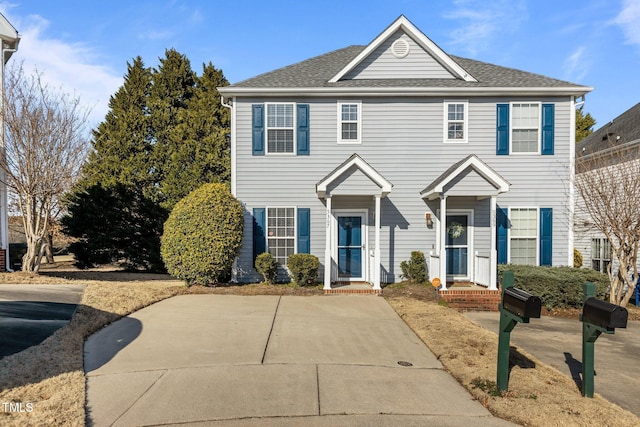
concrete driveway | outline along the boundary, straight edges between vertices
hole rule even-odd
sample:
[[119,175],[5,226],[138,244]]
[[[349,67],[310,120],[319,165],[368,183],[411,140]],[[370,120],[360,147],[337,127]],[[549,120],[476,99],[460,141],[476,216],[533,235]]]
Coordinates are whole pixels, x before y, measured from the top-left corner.
[[55,331],[69,322],[81,300],[85,285],[9,285],[1,284],[0,289],[0,358],[16,353],[34,345],[41,343]]
[[85,345],[85,368],[87,376],[87,411],[90,425],[103,426],[156,425],[241,426],[364,426],[375,425],[504,426],[512,424],[493,417],[450,376],[427,348],[382,298],[367,296],[333,296],[329,297],[185,295],[159,302],[115,323],[89,338]]
[[[629,321],[626,329],[616,329],[615,334],[601,334],[595,344],[595,363],[594,390],[608,400],[635,414],[640,416],[640,374],[638,370],[640,366],[640,321]],[[573,320],[544,316],[539,319],[531,319],[530,324],[518,324],[511,333],[511,342],[534,356],[544,363],[557,369],[575,380],[577,389],[581,391],[582,353],[582,324],[577,319]],[[499,312],[468,312],[464,314],[470,319],[493,332],[499,333]]]

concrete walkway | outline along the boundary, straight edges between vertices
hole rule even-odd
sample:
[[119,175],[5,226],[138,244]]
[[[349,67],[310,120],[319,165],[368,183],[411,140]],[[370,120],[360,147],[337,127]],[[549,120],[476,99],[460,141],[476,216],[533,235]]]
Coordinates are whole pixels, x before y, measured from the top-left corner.
[[1,284],[0,289],[0,358],[19,352],[27,348],[42,342],[56,330],[68,323],[81,300],[85,285],[15,285]]
[[450,376],[427,348],[382,298],[363,296],[303,297],[205,295],[185,295],[159,302],[117,322],[89,338],[85,345],[85,368],[87,375],[88,424],[98,426],[196,425],[201,426],[398,426],[470,426],[505,426],[513,424],[493,417]]
[[[616,329],[615,335],[601,334],[595,344],[595,364],[594,390],[608,400],[633,413],[640,416],[640,374],[638,361],[640,353],[640,321],[629,321],[626,329]],[[576,320],[544,316],[539,319],[531,319],[530,324],[518,324],[511,333],[511,342],[534,356],[544,363],[553,367],[575,380],[577,389],[581,391],[582,353],[582,323]],[[464,314],[470,319],[489,330],[499,333],[499,312],[468,312]]]

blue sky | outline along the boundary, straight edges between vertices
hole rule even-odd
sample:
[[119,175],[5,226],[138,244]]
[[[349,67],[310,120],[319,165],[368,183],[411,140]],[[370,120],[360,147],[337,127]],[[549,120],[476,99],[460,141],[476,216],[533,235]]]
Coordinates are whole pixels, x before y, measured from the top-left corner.
[[156,66],[167,48],[174,48],[188,57],[194,70],[200,74],[202,64],[212,62],[232,83],[321,54],[355,44],[368,44],[402,13],[446,52],[455,55],[542,74],[596,88],[586,97],[585,110],[597,119],[597,129],[640,101],[640,0],[428,0],[311,0],[307,1],[243,0],[138,0],[98,2],[83,0],[42,1],[0,0],[0,10],[23,36],[18,50],[11,61],[23,61],[28,71],[37,68],[48,82],[78,96],[93,109],[90,122],[97,124],[107,112],[109,96],[121,85],[127,62],[139,54],[147,66]]

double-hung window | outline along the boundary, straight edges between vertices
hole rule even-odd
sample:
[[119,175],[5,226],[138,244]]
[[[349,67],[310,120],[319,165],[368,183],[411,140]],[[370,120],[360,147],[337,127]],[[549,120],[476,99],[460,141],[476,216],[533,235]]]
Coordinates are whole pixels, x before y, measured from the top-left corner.
[[287,265],[288,257],[296,252],[296,219],[295,212],[297,210],[293,207],[271,207],[267,208],[267,216],[266,221],[267,225],[266,236],[268,252],[272,254],[278,263],[284,266]]
[[444,141],[451,143],[467,143],[467,111],[468,103],[465,101],[444,101]]
[[539,153],[540,131],[540,103],[514,103],[512,106],[512,115],[511,130],[512,136],[511,141],[511,151],[514,153]]
[[537,265],[538,243],[538,208],[512,208],[510,211],[510,220],[511,224],[510,233],[510,263],[522,265]]
[[343,143],[361,143],[361,102],[338,102],[338,142]]
[[294,153],[295,141],[295,129],[294,104],[287,103],[266,104],[266,117],[267,153]]
[[604,273],[606,273],[611,262],[611,246],[607,238],[593,238],[591,242],[591,255],[592,269]]

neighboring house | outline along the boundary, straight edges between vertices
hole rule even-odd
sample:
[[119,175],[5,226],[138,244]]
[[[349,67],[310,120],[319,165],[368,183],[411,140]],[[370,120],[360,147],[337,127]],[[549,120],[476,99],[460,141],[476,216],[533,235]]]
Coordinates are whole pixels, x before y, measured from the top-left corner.
[[426,254],[430,279],[440,278],[443,290],[453,281],[470,282],[496,289],[498,263],[565,266],[573,262],[571,183],[575,144],[575,101],[593,88],[447,54],[402,15],[368,45],[347,47],[219,89],[232,112],[231,133],[232,192],[245,207],[244,243],[233,274],[239,282],[261,281],[253,266],[256,255],[269,250],[282,265],[292,253],[312,253],[320,259],[325,290],[347,283],[368,282],[377,290],[382,284],[400,280],[400,263],[418,249]]
[[[2,43],[2,60],[0,66],[0,113],[2,112],[4,100],[4,77],[5,65],[14,52],[17,50],[20,39],[18,32],[0,12],[0,39]],[[9,245],[8,232],[8,203],[7,190],[4,177],[2,172],[0,172],[0,271],[4,271],[9,270],[9,262],[8,251]],[[1,152],[4,153],[4,125],[1,118],[3,114],[0,114],[0,137]]]
[[[639,103],[597,130],[577,144],[576,153],[577,174],[590,173],[595,169],[611,167],[606,165],[611,164],[618,166],[622,164],[624,172],[635,176],[640,172],[640,103]],[[576,212],[575,223],[576,247],[581,253],[583,257],[583,267],[592,269],[605,273],[608,266],[612,264],[613,272],[617,271],[619,265],[612,256],[611,244],[602,233],[594,228],[593,221],[584,209],[584,201],[578,193],[576,200]],[[640,200],[631,201],[636,212],[640,215]],[[634,186],[640,184],[640,178],[634,177],[630,184]],[[608,179],[605,183],[611,185]],[[640,270],[640,261],[637,266]]]

